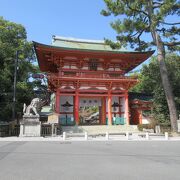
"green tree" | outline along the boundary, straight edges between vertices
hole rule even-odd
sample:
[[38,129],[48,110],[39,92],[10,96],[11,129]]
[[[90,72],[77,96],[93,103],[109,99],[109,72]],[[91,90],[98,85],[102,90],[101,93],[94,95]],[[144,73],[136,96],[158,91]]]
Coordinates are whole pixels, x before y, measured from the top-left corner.
[[[168,74],[165,62],[165,47],[171,51],[180,49],[179,44],[178,38],[180,33],[179,22],[167,22],[169,18],[174,16],[174,19],[179,19],[175,17],[180,14],[180,1],[174,0],[112,0],[103,0],[106,4],[107,8],[101,12],[104,16],[113,15],[118,19],[111,23],[112,28],[118,33],[117,37],[118,43],[114,43],[108,39],[107,42],[113,47],[117,47],[131,45],[129,46],[136,49],[134,50],[144,50],[150,48],[150,46],[155,46],[157,49],[158,58],[157,58],[159,66],[161,78],[166,97],[170,115],[171,125],[172,131],[177,131],[177,112],[174,100],[174,97],[171,85],[168,78]],[[152,39],[149,42],[148,39]]]
[[[162,90],[163,88],[160,76],[160,72],[157,70],[159,69],[158,64],[157,57],[153,57],[148,65],[143,65],[143,67],[140,72],[138,76],[140,81],[141,82],[131,89],[131,91],[136,92],[140,92],[149,93],[153,95],[153,112],[154,116],[159,123],[162,123],[169,124],[169,114],[168,107],[164,91]],[[171,82],[174,91],[173,92],[175,97],[175,101],[179,115],[180,113],[180,90],[179,92],[180,86],[180,58],[178,55],[174,54],[168,54],[166,57],[165,61],[169,75],[169,78]]]
[[13,88],[14,74],[14,68],[16,55],[16,51],[19,51],[17,77],[17,93],[16,112],[22,112],[23,103],[29,103],[29,102],[33,95],[33,91],[34,83],[29,82],[29,72],[34,72],[38,69],[31,63],[34,61],[34,57],[32,49],[32,43],[27,41],[26,30],[22,25],[7,21],[0,17],[0,120],[10,120],[12,115]]

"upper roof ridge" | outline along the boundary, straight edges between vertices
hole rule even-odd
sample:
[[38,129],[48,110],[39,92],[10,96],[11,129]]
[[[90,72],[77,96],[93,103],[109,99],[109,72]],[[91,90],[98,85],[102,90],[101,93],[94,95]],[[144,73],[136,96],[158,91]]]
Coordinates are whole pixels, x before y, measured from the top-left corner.
[[100,44],[105,44],[105,41],[103,40],[94,40],[84,39],[69,37],[65,37],[53,35],[52,37],[53,41],[58,40],[66,41],[73,42],[87,43]]

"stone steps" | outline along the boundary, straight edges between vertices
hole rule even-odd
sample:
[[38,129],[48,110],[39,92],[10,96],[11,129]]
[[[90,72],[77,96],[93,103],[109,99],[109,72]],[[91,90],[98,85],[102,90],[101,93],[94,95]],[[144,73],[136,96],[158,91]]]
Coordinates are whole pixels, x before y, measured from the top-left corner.
[[72,133],[81,133],[88,132],[90,134],[107,133],[106,132],[112,133],[127,132],[125,131],[132,132],[139,132],[139,131],[136,125],[115,125],[111,126],[103,125],[95,125],[90,126],[62,126],[62,130],[63,132]]

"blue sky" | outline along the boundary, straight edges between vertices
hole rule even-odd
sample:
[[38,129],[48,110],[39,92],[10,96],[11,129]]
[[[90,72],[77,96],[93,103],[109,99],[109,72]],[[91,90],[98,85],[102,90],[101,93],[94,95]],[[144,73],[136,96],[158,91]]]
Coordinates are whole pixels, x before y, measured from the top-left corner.
[[[47,44],[51,44],[52,35],[59,35],[59,36],[89,39],[103,40],[104,38],[108,38],[115,41],[116,34],[114,30],[110,27],[110,22],[114,20],[114,17],[105,17],[100,14],[101,10],[105,8],[105,4],[103,0],[0,0],[0,16],[4,16],[4,19],[17,23],[21,24],[26,28],[27,32],[27,36],[29,41],[35,41]],[[149,38],[147,35],[145,39]],[[148,61],[144,62],[147,63]]]
[[100,15],[100,11],[105,7],[103,0],[0,0],[0,16],[2,16],[6,19],[14,22],[22,24],[26,28],[27,32],[28,40],[33,41],[31,40],[37,41],[43,43],[50,44],[52,35],[57,35],[61,36],[78,38],[91,39],[104,39],[104,37],[109,38],[115,41],[115,33],[112,29],[109,24],[113,17],[104,17]]
[[[50,44],[52,35],[57,35],[67,37],[81,38],[88,39],[97,39],[101,40],[107,38],[115,40],[116,35],[115,31],[111,27],[109,23],[115,19],[114,17],[105,17],[100,14],[101,10],[105,8],[105,4],[103,0],[0,0],[0,16],[3,16],[7,20],[22,24],[26,28],[27,32],[28,40],[32,41],[37,41],[43,43]],[[170,22],[174,22],[178,16],[174,16],[167,20]],[[146,35],[146,41],[150,37]]]

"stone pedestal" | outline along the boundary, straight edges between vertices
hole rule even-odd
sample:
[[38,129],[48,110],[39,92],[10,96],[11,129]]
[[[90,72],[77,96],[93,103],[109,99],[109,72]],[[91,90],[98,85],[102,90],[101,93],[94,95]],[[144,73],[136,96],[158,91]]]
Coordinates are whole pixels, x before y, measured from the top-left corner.
[[155,128],[155,133],[161,133],[160,125],[156,125]]
[[178,121],[177,119],[178,131],[179,133],[180,131],[180,118]]
[[40,119],[39,115],[25,115],[24,114],[23,119],[20,123],[20,135],[18,136],[32,137],[36,137],[34,136],[39,137],[41,134],[41,122],[38,120]]

